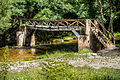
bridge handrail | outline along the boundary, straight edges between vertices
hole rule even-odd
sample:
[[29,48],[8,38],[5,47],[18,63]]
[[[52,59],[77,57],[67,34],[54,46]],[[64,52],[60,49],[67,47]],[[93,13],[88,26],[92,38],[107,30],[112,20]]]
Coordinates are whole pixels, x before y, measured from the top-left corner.
[[[86,19],[22,19],[23,21],[27,20],[27,21],[31,20],[32,21],[86,21]],[[92,20],[97,20],[95,19],[89,19]]]
[[[36,24],[40,25],[38,24],[43,25],[44,24],[53,26],[58,25],[69,26],[69,27],[73,26],[77,25],[75,26],[80,26],[81,25],[85,27],[86,25],[84,22],[87,20],[85,19],[67,19],[55,20],[49,19],[51,20],[46,20],[32,19],[24,19],[22,20],[23,24],[25,22],[26,23],[27,21],[29,25],[29,23],[32,25],[38,25]],[[96,19],[92,19],[90,20],[94,20]]]
[[113,42],[115,45],[115,39],[113,35],[100,23],[98,19],[96,20],[98,24],[100,24],[101,27],[112,37],[114,42]]
[[90,19],[91,25],[92,23],[97,30],[98,31],[108,40],[108,39],[98,28]]

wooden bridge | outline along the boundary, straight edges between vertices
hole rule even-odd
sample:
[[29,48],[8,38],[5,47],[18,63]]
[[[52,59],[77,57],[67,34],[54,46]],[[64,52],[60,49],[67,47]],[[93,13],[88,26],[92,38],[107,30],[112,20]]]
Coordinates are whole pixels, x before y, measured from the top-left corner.
[[[17,32],[17,45],[19,46],[28,45],[32,46],[35,45],[35,36],[34,34],[36,30],[40,30],[53,31],[72,31],[78,38],[78,48],[79,50],[83,48],[89,48],[98,50],[102,48],[100,47],[109,48],[114,48],[115,46],[115,40],[113,35],[106,29],[105,28],[99,21],[100,20],[94,19],[70,19],[54,20],[44,20],[31,19],[27,20],[20,20],[20,25],[19,30],[21,30]],[[22,29],[22,28],[24,24],[24,29]],[[78,32],[79,30],[79,34]],[[107,37],[108,36],[110,37]]]

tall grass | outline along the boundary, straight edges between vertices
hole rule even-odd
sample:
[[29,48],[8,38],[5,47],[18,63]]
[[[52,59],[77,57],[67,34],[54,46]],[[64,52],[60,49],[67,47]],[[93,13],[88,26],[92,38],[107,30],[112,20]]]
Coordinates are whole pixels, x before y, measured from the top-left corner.
[[3,80],[7,80],[8,68],[9,70],[8,61],[8,55],[9,57],[8,50],[8,46],[7,46],[3,48],[4,50],[4,55],[3,53],[4,61],[0,66],[1,66],[0,69],[1,69],[0,74],[0,79]]
[[57,50],[57,51],[52,52],[54,53],[48,53],[47,51],[45,55],[37,56],[36,59],[51,58],[52,57],[62,56],[68,54],[74,54],[74,52],[68,52],[62,51]]
[[53,66],[44,65],[45,67],[41,69],[38,69],[30,71],[23,72],[17,73],[9,73],[9,75],[7,76],[9,79],[10,80],[120,80],[120,70],[110,69],[106,68],[96,69],[85,67],[74,67],[70,65],[69,65],[66,63],[61,63],[61,64]]
[[[85,67],[74,67],[66,63],[62,62],[58,62],[52,61],[52,64],[51,62],[50,64],[51,60],[50,63],[49,61],[47,65],[47,63],[43,63],[40,67],[42,67],[42,69],[38,67],[39,68],[35,68],[31,70],[24,71],[18,72],[6,72],[8,73],[4,76],[8,78],[5,80],[120,80],[120,70],[113,69],[107,68],[96,69],[84,66]],[[74,54],[74,52],[65,52],[57,51],[55,52],[53,53],[55,54],[49,54],[47,51],[46,55],[45,55],[39,58],[46,58],[59,56],[72,54],[69,56],[73,56]],[[91,52],[93,51],[86,49],[84,49],[79,52],[80,53],[86,53]],[[3,75],[1,75],[0,78],[0,80],[3,80]]]

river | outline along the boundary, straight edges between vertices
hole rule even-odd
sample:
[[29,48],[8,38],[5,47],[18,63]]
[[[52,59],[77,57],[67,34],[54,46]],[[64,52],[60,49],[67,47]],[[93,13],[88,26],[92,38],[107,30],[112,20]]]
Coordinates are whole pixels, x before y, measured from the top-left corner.
[[[24,61],[28,60],[33,59],[31,60],[36,59],[36,56],[40,56],[46,54],[47,51],[50,55],[51,54],[55,51],[59,51],[57,50],[62,51],[70,52],[68,51],[77,52],[78,49],[77,48],[78,44],[77,46],[77,40],[68,40],[70,41],[59,42],[47,43],[42,44],[44,43],[39,44],[41,45],[36,45],[32,47],[28,46],[28,47],[23,46],[25,47],[11,46],[9,46],[8,51],[8,61],[11,61],[9,62],[13,61],[26,60]],[[0,54],[0,62],[4,61],[3,53],[4,53],[3,49],[1,47]]]

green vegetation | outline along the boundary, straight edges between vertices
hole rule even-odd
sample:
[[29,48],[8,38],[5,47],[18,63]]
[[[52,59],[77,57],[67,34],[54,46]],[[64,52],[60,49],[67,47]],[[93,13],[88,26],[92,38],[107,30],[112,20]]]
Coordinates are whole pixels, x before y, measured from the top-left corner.
[[93,51],[89,49],[83,48],[85,49],[83,49],[78,52],[82,54],[85,53],[92,53]]
[[49,58],[61,56],[68,54],[74,54],[74,52],[67,52],[61,51],[57,50],[59,51],[54,51],[54,52],[49,54],[47,51],[45,55],[37,56],[36,59],[40,59]]
[[[17,34],[15,34],[18,29],[19,25],[19,19],[99,19],[102,23],[101,14],[101,9],[99,3],[99,1],[101,1],[103,10],[104,17],[103,15],[104,24],[109,27],[106,27],[106,29],[109,29],[110,27],[110,32],[112,31],[111,24],[113,24],[114,28],[113,30],[118,31],[120,30],[119,28],[120,24],[119,23],[120,18],[119,14],[120,14],[119,8],[120,10],[119,0],[113,0],[115,1],[107,0],[70,0],[0,0],[0,21],[0,46],[4,46],[10,44],[16,43],[15,36]],[[36,33],[38,42],[46,41],[46,42],[50,40],[50,39],[59,35],[63,36],[65,34],[61,34],[64,32],[52,32],[40,31]],[[69,40],[71,38],[65,38],[65,40]],[[42,38],[41,35],[44,35]],[[110,21],[114,21],[110,23]],[[68,34],[68,32],[65,33]]]
[[120,47],[120,32],[118,32],[114,33],[114,34],[116,42],[116,45],[115,43],[116,47]]
[[[96,69],[85,67],[74,67],[69,65],[65,63],[60,63],[59,65],[55,66],[49,66],[45,64],[42,65],[47,66],[41,69],[37,69],[29,71],[21,72],[20,72],[15,73],[17,72],[10,73],[10,71],[7,76],[8,80],[119,80],[120,78],[120,70],[111,69],[107,68]],[[1,78],[2,80],[2,75]]]
[[[73,56],[74,54],[74,52],[69,52],[61,51],[57,50],[59,51],[54,51],[54,52],[49,54],[47,51],[45,55],[37,56],[36,59],[41,59],[55,57],[62,56],[66,55],[64,56]],[[84,48],[85,49],[83,49],[77,53],[83,54],[84,53],[92,53],[92,50]]]
[[[49,63],[47,64],[43,62],[41,66],[39,66],[43,68],[41,68],[37,67],[37,68],[29,70],[28,68],[28,71],[25,67],[25,71],[17,72],[10,72],[6,71],[5,78],[5,80],[119,80],[120,78],[120,70],[118,69],[119,70],[108,68],[106,68],[96,69],[84,66],[85,67],[74,67],[64,62],[57,62],[51,59],[46,59],[48,58],[57,57],[59,59],[60,57],[64,58],[64,57],[68,58],[72,58],[80,56],[83,58],[86,56],[82,55],[84,56],[80,55],[74,55],[74,52],[65,52],[57,51],[52,54],[49,54],[48,52],[44,55],[38,57],[38,59],[44,59]],[[89,53],[87,52],[92,52],[91,50],[84,48],[86,49],[81,50],[78,54]],[[0,74],[0,79],[3,80],[4,80],[4,75],[2,74]],[[31,60],[30,58],[29,60]],[[56,65],[53,65],[54,64]]]
[[120,32],[117,32],[115,33],[114,34],[115,37],[120,37]]
[[6,80],[8,72],[9,67],[8,64],[8,54],[9,56],[8,50],[8,46],[7,46],[3,48],[4,50],[4,55],[3,53],[4,57],[3,55],[4,59],[4,62],[0,64],[2,70],[0,72],[0,78],[2,75],[3,79],[4,80]]
[[11,11],[10,7],[11,5],[11,1],[9,0],[0,0],[0,34],[4,33],[9,27],[10,29],[11,22],[10,24],[11,15]]
[[[0,0],[0,47],[2,47],[6,45],[11,45],[16,44],[16,38],[15,40],[16,35],[16,31],[21,30],[19,23],[20,19],[99,19],[102,24],[105,25],[107,30],[111,32],[113,35],[113,30],[114,30],[118,33],[114,33],[116,40],[116,46],[120,46],[120,22],[119,24],[120,18],[120,0]],[[8,48],[7,46],[4,50],[4,62],[0,63],[2,70],[1,72],[0,70],[0,80],[50,80],[62,80],[60,79],[67,80],[72,80],[70,79],[77,80],[120,80],[120,70],[111,69],[105,68],[100,69],[96,69],[85,67],[74,67],[65,63],[61,63],[60,61],[59,65],[57,65],[53,66],[44,64],[42,65],[46,66],[41,69],[35,69],[30,71],[16,72],[7,72],[8,67],[9,69],[7,57],[8,59]],[[72,35],[68,32],[55,32],[39,31],[35,34],[37,35],[36,39],[38,43],[45,42],[51,42],[54,40],[53,39],[57,38],[56,40],[69,40],[74,39],[68,36]],[[55,57],[60,56],[73,57],[74,52],[65,52],[57,51],[50,55],[48,51],[45,55],[38,56],[35,58],[40,59]],[[88,53],[93,51],[88,49],[84,49],[80,51],[79,50],[78,54]],[[21,26],[24,26],[28,23],[22,23],[25,24]],[[33,58],[29,58],[30,61]],[[23,61],[25,60],[21,60],[19,62]],[[58,34],[60,39],[59,39],[58,38]]]
[[63,40],[72,40],[73,38],[74,37],[65,36],[67,37],[63,37]]
[[120,44],[116,44],[115,43],[116,47],[120,47]]

